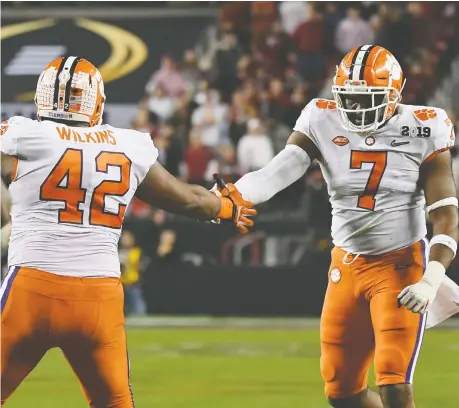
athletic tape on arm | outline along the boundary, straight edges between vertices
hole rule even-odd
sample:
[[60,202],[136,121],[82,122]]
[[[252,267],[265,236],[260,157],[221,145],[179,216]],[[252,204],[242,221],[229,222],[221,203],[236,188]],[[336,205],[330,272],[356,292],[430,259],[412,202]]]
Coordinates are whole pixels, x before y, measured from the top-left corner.
[[453,206],[458,207],[458,199],[455,197],[449,197],[437,201],[432,204],[429,206],[427,206],[427,212],[430,212],[438,208],[446,206]]
[[430,241],[430,247],[437,244],[441,244],[446,246],[452,250],[453,252],[453,256],[455,257],[456,256],[457,248],[457,244],[455,240],[451,237],[447,235],[443,234],[437,234],[439,235],[434,235]]
[[311,159],[307,154],[300,146],[289,144],[280,152],[263,168],[257,171],[246,174],[234,184],[245,199],[252,202],[255,205],[267,201],[279,192],[285,189],[304,175],[311,163]]

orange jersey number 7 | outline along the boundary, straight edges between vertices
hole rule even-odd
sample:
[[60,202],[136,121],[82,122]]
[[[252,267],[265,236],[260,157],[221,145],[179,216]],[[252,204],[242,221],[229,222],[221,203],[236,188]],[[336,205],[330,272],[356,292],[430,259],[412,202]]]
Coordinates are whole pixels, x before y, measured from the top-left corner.
[[[85,200],[87,190],[82,187],[83,159],[83,150],[69,148],[65,152],[44,182],[40,189],[40,199],[44,201],[57,201],[65,203],[65,207],[58,210],[58,223],[83,224],[83,212],[79,207]],[[120,180],[104,180],[94,189],[89,210],[89,224],[118,229],[122,226],[126,205],[120,204],[117,214],[105,212],[105,196],[124,196],[129,190],[130,184],[131,162],[124,153],[113,152],[101,152],[96,159],[96,172],[108,173],[109,166],[115,166],[120,168]]]
[[387,152],[373,151],[353,151],[351,153],[351,158],[350,169],[361,169],[363,163],[369,163],[373,164],[367,183],[363,192],[359,197],[357,207],[369,210],[374,210],[376,201],[375,197],[377,193],[379,186],[387,165]]

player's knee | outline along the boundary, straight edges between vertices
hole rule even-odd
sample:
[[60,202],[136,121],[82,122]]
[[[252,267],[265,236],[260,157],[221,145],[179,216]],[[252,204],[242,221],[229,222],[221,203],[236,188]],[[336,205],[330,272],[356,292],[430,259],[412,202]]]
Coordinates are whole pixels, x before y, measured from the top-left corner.
[[350,408],[350,405],[349,398],[337,399],[339,398],[330,398],[329,396],[328,401],[331,407],[338,408],[345,408],[349,407]]
[[380,387],[381,391],[381,398],[383,402],[385,408],[414,408],[414,402],[413,389],[411,384],[391,384],[389,385],[384,385]]
[[406,354],[396,346],[379,349],[374,359],[377,382],[378,385],[405,383],[406,370],[409,364],[409,361],[405,361]]
[[120,395],[105,397],[107,396],[101,397],[97,397],[91,400],[90,405],[91,408],[134,408],[135,406],[133,397],[131,393],[125,393]]
[[365,390],[355,395],[340,398],[336,398],[328,397],[328,401],[330,405],[335,408],[348,408],[363,407],[366,405],[363,405],[366,397],[367,390]]

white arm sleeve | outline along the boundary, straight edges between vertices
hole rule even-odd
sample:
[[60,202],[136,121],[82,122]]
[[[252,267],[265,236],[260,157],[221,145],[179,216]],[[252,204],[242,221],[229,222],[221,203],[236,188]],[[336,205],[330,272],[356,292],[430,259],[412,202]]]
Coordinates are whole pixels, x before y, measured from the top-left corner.
[[242,195],[244,199],[250,201],[255,205],[265,202],[303,176],[311,163],[311,160],[307,153],[300,147],[289,143],[285,148],[274,157],[266,166],[259,170],[245,175],[234,184]]

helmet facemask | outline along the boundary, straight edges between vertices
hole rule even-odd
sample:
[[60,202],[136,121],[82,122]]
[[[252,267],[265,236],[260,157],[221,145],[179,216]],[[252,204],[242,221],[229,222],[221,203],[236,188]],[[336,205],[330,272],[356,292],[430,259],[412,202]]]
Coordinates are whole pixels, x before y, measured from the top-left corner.
[[341,119],[346,130],[363,135],[367,135],[377,130],[383,124],[392,117],[401,98],[401,94],[396,88],[390,87],[368,86],[365,80],[357,81],[346,80],[342,86],[336,85],[332,86],[332,91]]

